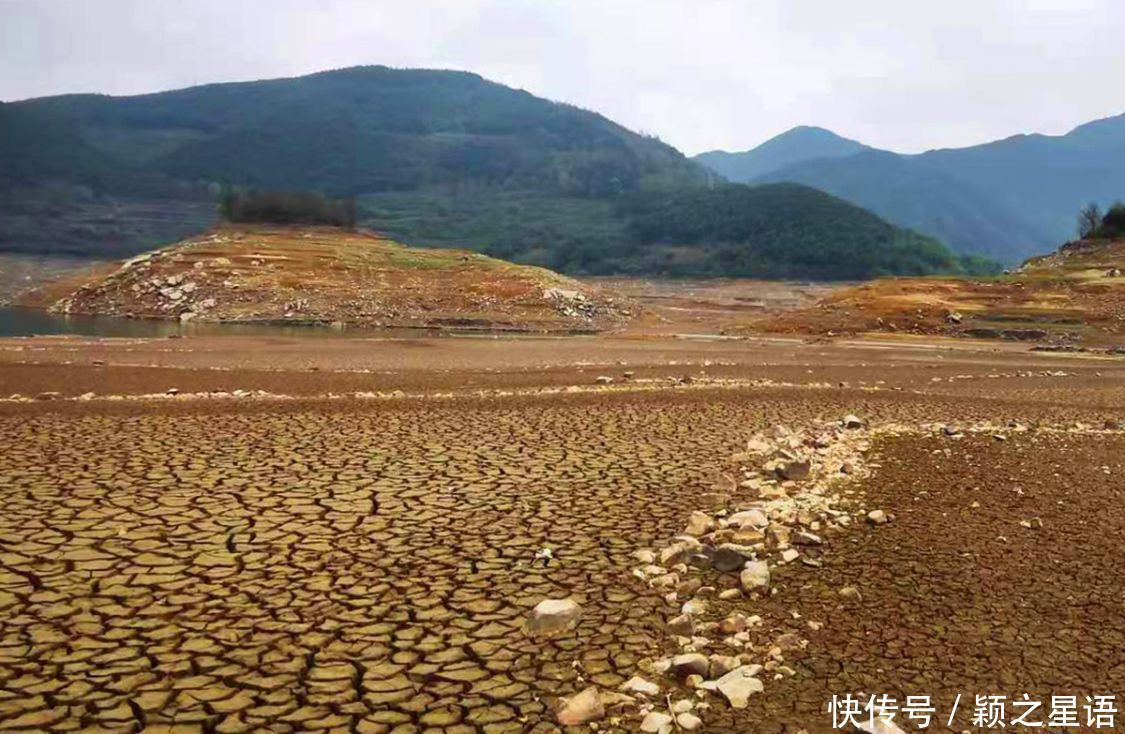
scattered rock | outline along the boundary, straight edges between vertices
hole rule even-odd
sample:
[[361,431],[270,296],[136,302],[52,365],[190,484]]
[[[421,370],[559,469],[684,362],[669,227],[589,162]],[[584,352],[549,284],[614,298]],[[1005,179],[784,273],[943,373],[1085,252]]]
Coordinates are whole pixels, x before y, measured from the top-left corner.
[[853,414],[849,414],[844,417],[841,422],[842,426],[847,429],[859,429],[864,427],[864,421]]
[[731,544],[724,544],[715,549],[711,557],[711,566],[719,572],[728,573],[742,569],[748,561],[753,560],[752,552],[742,546]]
[[671,671],[680,678],[694,674],[705,676],[709,673],[710,662],[707,657],[699,653],[686,653],[672,657],[671,666]]
[[608,385],[614,383],[614,378],[610,376],[606,376],[598,376],[595,380],[596,384]]
[[689,521],[685,530],[685,534],[696,537],[704,535],[715,529],[715,522],[711,517],[704,513],[699,511],[693,511],[689,517]]
[[653,711],[648,713],[642,721],[640,729],[647,734],[667,734],[671,732],[673,719],[670,715],[657,711]]
[[693,731],[699,729],[703,723],[701,719],[689,712],[677,714],[676,721],[680,728],[686,731]]
[[694,624],[691,614],[682,614],[668,621],[667,627],[668,631],[672,634],[683,637],[691,637],[694,633]]
[[849,601],[862,601],[862,596],[858,588],[851,586],[845,586],[840,589],[838,593],[841,599]]
[[888,523],[888,516],[881,510],[872,510],[866,515],[867,522],[872,525],[882,525]]
[[600,720],[605,717],[605,709],[596,686],[590,686],[578,694],[568,699],[562,699],[561,704],[556,712],[556,717],[559,723],[565,726],[579,726],[591,722]]
[[862,717],[856,727],[868,734],[906,734],[903,730],[891,721],[876,717]]
[[728,673],[716,682],[716,688],[728,701],[733,708],[738,709],[746,708],[750,695],[764,691],[762,681],[752,676],[758,671],[756,666],[743,666]]
[[632,555],[634,559],[641,563],[650,565],[655,563],[656,559],[656,555],[651,550],[643,549],[635,551]]
[[747,628],[747,618],[742,613],[735,613],[725,618],[719,622],[718,630],[722,633],[728,635],[734,634],[741,632]]
[[638,676],[634,676],[620,686],[619,690],[629,693],[633,693],[643,695],[649,697],[654,697],[660,694],[660,687],[656,684],[646,680]]
[[767,517],[761,510],[755,509],[751,509],[736,513],[727,518],[726,525],[744,528],[748,527],[756,529],[764,529],[769,525],[769,521]]
[[792,534],[791,542],[793,545],[806,546],[817,546],[822,545],[823,541],[820,536],[810,532],[802,531]]
[[738,657],[722,655],[712,655],[710,658],[710,666],[709,673],[712,678],[720,678],[730,672],[740,667],[742,662]]
[[568,631],[576,625],[582,613],[582,607],[572,599],[562,599],[558,600],[548,599],[541,602],[532,610],[524,624],[524,633],[532,637],[548,637]]
[[811,469],[811,463],[807,460],[796,460],[792,461],[784,462],[775,469],[775,471],[779,477],[785,480],[799,481],[805,479],[809,476]]

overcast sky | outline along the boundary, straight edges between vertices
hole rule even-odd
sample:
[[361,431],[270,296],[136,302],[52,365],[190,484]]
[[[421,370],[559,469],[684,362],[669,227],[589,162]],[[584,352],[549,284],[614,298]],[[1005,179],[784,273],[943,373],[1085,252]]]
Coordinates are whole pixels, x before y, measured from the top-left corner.
[[691,154],[714,148],[743,150],[798,124],[820,125],[869,144],[905,152],[973,144],[1021,132],[1063,133],[1081,122],[1125,112],[1125,0],[84,0],[0,0],[0,100],[73,92],[140,93],[210,82],[287,76],[358,64],[465,69],[536,94],[595,110],[633,129],[653,134]]

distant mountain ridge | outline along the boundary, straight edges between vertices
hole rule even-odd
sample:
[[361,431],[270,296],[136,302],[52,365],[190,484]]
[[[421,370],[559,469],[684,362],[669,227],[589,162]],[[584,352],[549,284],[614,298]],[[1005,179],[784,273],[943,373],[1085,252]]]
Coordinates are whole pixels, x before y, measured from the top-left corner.
[[[1089,200],[1105,204],[1125,197],[1125,115],[1085,123],[1063,136],[1020,135],[968,148],[935,150],[907,156],[870,148],[847,155],[809,157],[789,161],[750,176],[731,175],[731,179],[752,183],[791,181],[810,185],[867,208],[897,224],[935,236],[958,251],[986,255],[1013,263],[1074,237],[1075,213]],[[722,172],[713,154],[696,159]],[[771,146],[775,139],[759,147]]]
[[824,128],[805,126],[799,126],[785,132],[748,151],[737,153],[715,150],[696,155],[693,159],[732,181],[746,183],[785,167],[811,160],[841,158],[872,149],[862,143],[842,137]]

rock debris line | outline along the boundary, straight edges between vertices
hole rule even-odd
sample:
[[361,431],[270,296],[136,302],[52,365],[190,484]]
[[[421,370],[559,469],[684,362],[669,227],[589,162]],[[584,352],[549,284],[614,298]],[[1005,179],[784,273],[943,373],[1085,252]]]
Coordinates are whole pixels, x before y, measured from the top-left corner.
[[[828,383],[794,383],[763,379],[704,378],[687,380],[683,378],[672,377],[664,379],[646,378],[615,385],[599,380],[593,385],[570,385],[563,387],[543,387],[508,389],[479,389],[467,392],[407,392],[399,389],[386,391],[359,391],[343,393],[330,392],[316,395],[318,399],[338,400],[392,400],[396,399],[433,400],[470,396],[477,397],[499,397],[617,392],[649,392],[673,389],[684,390],[767,388],[784,388],[827,389],[833,387]],[[0,403],[27,403],[65,400],[82,402],[93,401],[108,401],[211,400],[215,401],[248,399],[285,401],[311,397],[307,395],[298,396],[261,390],[234,389],[229,391],[183,392],[174,386],[162,392],[133,394],[99,394],[90,391],[71,397],[54,390],[30,395],[15,393],[0,398]]]
[[[875,437],[935,434],[953,440],[982,433],[1004,442],[1007,433],[1033,430],[1015,421],[1002,425],[985,421],[966,426],[930,422],[912,426],[896,423],[870,428],[861,418],[850,414],[838,421],[817,423],[800,430],[777,425],[770,435],[758,432],[734,458],[732,472],[723,475],[726,486],[698,497],[705,508],[691,511],[683,533],[661,548],[636,550],[633,577],[661,592],[668,607],[666,630],[678,652],[659,659],[641,661],[640,668],[649,678],[634,676],[611,692],[590,686],[571,699],[563,699],[556,713],[559,724],[572,725],[602,721],[614,707],[623,715],[609,719],[613,726],[630,717],[638,718],[641,733],[668,734],[677,730],[692,731],[702,727],[708,711],[718,704],[745,710],[752,696],[766,692],[768,681],[797,675],[785,657],[805,650],[810,642],[792,631],[765,641],[757,631],[765,628],[763,617],[753,613],[754,602],[779,591],[771,586],[771,567],[796,564],[812,569],[819,568],[833,535],[862,522],[874,529],[894,521],[894,516],[881,509],[864,510],[859,482],[875,467],[864,461]],[[1123,425],[1108,420],[1102,428],[1080,423],[1063,426],[1035,426],[1036,432],[1119,433]],[[844,603],[862,603],[862,590],[851,585],[838,588],[838,596]],[[891,722],[877,721],[871,732],[898,734],[903,731]],[[1024,529],[1042,529],[1043,521],[1038,517],[1018,521]],[[810,631],[819,631],[824,623],[810,618],[805,623]]]
[[[253,411],[195,401],[192,411],[160,412],[165,404],[83,412],[24,406],[0,416],[0,669],[0,731],[212,734],[319,731],[347,734],[546,734],[560,727],[654,733],[727,726],[793,680],[790,665],[815,648],[794,630],[774,637],[760,603],[789,592],[785,574],[826,572],[816,566],[851,526],[892,533],[909,520],[865,503],[860,481],[875,469],[864,450],[881,433],[926,434],[950,445],[967,438],[997,444],[1023,427],[1005,424],[868,424],[856,418],[817,424],[826,404],[748,394],[728,403],[690,394],[683,399],[565,405],[566,401],[390,404],[310,409],[283,402]],[[1042,509],[1013,521],[1011,533],[1050,533],[1050,514]],[[735,454],[718,485],[700,494],[716,456]],[[748,414],[762,427],[784,420],[803,429],[774,429],[745,441]],[[836,591],[850,604],[867,591],[861,578]],[[1092,425],[1035,430],[1109,432]],[[928,405],[905,414],[914,422],[935,411]],[[838,400],[831,413],[857,409]]]

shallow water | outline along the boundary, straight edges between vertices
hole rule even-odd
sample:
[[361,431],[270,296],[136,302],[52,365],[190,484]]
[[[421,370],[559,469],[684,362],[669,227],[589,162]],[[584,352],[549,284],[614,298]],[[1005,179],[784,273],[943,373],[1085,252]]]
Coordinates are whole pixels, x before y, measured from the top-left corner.
[[[36,309],[17,307],[0,307],[0,337],[20,337],[42,335],[66,335],[139,338],[165,337],[173,335],[192,336],[236,336],[363,337],[406,337],[413,338],[464,337],[507,338],[523,336],[544,336],[539,333],[512,332],[464,329],[404,328],[360,328],[338,327],[324,324],[191,322],[182,324],[174,320],[55,314]],[[566,335],[553,331],[552,336]]]

